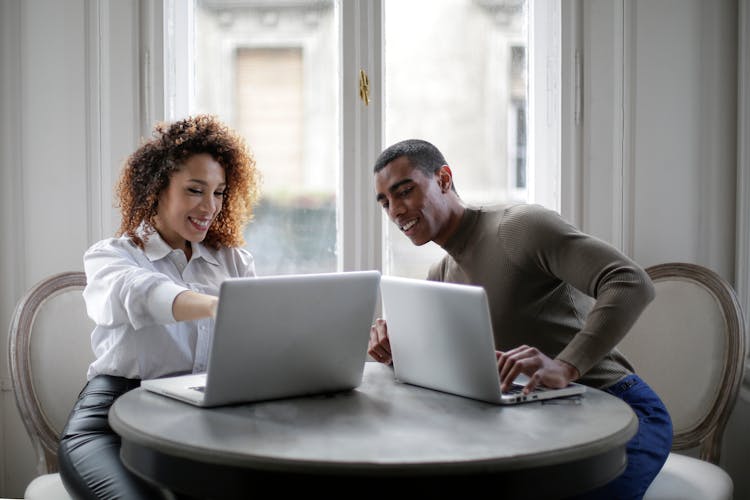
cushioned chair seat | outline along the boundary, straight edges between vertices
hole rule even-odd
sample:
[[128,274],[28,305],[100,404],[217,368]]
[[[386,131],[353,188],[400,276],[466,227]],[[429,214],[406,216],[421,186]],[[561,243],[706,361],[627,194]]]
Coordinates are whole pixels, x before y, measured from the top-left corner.
[[[670,413],[673,425],[673,446],[666,463],[644,496],[645,500],[732,500],[733,480],[720,466],[721,443],[726,422],[735,405],[743,374],[746,355],[744,318],[736,295],[729,283],[712,270],[691,263],[664,263],[646,269],[654,284],[655,297],[619,346],[638,372],[661,397]],[[684,450],[696,450],[699,458],[676,453]]]
[[698,498],[706,500],[733,500],[733,484],[731,478],[723,469],[709,462],[689,457],[675,453],[671,453],[663,468],[645,494],[644,500],[682,500],[692,498]]
[[72,498],[65,489],[58,473],[48,474],[39,476],[30,482],[25,491],[24,496],[24,500],[69,500]]

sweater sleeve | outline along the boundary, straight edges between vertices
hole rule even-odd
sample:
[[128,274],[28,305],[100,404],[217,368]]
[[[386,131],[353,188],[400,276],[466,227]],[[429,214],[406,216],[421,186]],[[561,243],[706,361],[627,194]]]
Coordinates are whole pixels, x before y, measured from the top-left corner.
[[627,333],[654,296],[653,285],[647,273],[632,260],[609,244],[593,236],[583,233],[562,219],[556,212],[534,205],[528,205],[510,209],[500,236],[515,263],[526,268],[533,267],[549,276],[564,282],[595,299],[594,305],[584,320],[582,327],[556,358],[575,366],[582,376],[615,347]]

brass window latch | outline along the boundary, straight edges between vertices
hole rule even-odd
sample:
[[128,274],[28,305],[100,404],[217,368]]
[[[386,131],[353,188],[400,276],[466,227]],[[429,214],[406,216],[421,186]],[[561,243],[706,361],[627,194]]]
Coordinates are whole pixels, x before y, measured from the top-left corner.
[[359,95],[365,106],[369,106],[370,99],[369,80],[368,76],[364,69],[360,69],[359,76]]

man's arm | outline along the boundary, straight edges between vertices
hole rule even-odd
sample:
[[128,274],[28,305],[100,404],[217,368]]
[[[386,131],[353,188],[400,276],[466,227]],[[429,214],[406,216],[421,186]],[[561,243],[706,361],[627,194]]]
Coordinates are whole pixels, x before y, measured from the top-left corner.
[[501,233],[501,240],[507,242],[513,259],[522,266],[536,266],[542,272],[567,283],[596,300],[584,321],[582,328],[555,359],[576,367],[580,375],[584,374],[614,348],[626,334],[654,296],[653,285],[647,273],[631,259],[606,242],[580,231],[565,221],[556,212],[537,206],[527,206],[510,216]]

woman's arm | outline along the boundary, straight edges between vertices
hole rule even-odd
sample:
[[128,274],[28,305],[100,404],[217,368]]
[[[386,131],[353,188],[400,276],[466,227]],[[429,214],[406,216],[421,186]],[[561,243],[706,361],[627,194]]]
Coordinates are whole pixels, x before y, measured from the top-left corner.
[[218,304],[218,297],[200,293],[189,290],[186,290],[175,297],[172,307],[172,312],[176,321],[185,321],[201,319],[211,317],[215,317]]
[[165,274],[148,269],[149,263],[145,256],[140,255],[140,250],[121,240],[110,239],[96,243],[84,254],[84,266],[87,278],[87,285],[83,293],[89,316],[98,325],[110,328],[126,324],[138,329],[148,326],[175,322],[172,309],[176,296],[186,291],[187,287],[178,284]]

